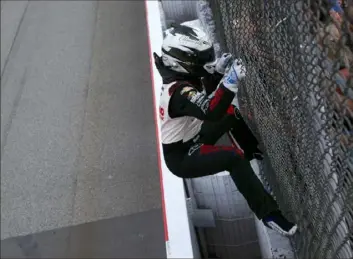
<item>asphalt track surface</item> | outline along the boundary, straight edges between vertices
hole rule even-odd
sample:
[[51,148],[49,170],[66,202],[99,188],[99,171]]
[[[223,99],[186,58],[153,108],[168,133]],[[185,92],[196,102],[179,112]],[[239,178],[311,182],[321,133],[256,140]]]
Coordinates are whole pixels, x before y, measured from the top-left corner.
[[147,33],[144,1],[1,1],[1,257],[101,257],[150,258],[165,257],[165,248],[157,157]]

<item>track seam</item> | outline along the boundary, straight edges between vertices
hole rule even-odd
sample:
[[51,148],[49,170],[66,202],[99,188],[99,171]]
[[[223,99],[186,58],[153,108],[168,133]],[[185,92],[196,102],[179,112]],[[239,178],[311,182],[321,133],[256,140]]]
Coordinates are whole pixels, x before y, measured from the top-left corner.
[[21,27],[25,16],[27,12],[28,7],[30,3],[30,1],[28,0],[24,11],[19,24],[17,28],[15,36],[11,44],[11,46],[7,57],[4,63],[3,71],[1,73],[1,82],[3,77],[3,76],[9,61],[12,51],[12,50],[17,38]]

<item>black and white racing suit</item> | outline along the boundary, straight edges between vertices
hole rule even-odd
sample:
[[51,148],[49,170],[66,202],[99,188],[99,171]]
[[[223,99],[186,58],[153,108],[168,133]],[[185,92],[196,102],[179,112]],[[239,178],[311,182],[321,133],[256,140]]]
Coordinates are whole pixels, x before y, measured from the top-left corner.
[[239,149],[230,146],[215,146],[216,141],[225,133],[231,130],[238,143],[244,151],[246,157],[250,158],[253,151],[257,146],[257,141],[239,114],[235,116],[234,108],[231,104],[235,94],[221,84],[211,99],[207,95],[215,89],[222,76],[214,76],[209,81],[205,92],[200,80],[184,77],[160,70],[163,80],[163,84],[161,92],[159,107],[159,114],[161,125],[161,136],[164,156],[166,164],[170,171],[178,177],[187,178],[192,178],[210,175],[223,171],[229,172],[238,189],[244,196],[253,211],[260,220],[269,213],[278,209],[276,202],[266,191],[253,171],[249,161]]

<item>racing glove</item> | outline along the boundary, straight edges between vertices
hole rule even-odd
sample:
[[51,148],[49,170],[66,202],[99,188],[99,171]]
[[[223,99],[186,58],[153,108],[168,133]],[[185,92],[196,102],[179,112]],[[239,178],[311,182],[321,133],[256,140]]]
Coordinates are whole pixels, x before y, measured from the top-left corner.
[[230,64],[232,59],[232,55],[229,53],[224,53],[221,57],[216,59],[215,61],[205,64],[204,68],[209,74],[213,74],[217,73],[221,75],[221,77],[225,73],[227,66],[228,68]]
[[230,64],[232,60],[232,55],[229,53],[224,53],[218,60],[214,70],[220,74],[224,75],[226,71],[226,68],[229,67]]
[[236,96],[238,91],[239,81],[242,80],[245,76],[246,70],[244,66],[242,65],[242,61],[239,59],[235,59],[233,63],[231,65],[229,69],[225,69],[227,70],[225,74],[221,81],[224,86],[225,87],[236,94]]

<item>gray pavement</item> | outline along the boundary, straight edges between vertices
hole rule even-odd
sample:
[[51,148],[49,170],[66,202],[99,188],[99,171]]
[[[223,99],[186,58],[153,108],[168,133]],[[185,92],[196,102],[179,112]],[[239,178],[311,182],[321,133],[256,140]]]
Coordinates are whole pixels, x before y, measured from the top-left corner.
[[[152,96],[144,5],[144,1],[7,1],[1,4],[1,230],[2,250],[15,251],[19,246],[23,257],[28,255],[27,247],[34,242],[42,249],[37,253],[46,255],[41,244],[46,240],[46,249],[59,245],[57,235],[50,235],[51,231],[65,235],[59,241],[69,246],[60,250],[68,254],[76,253],[97,257],[111,255],[129,257],[129,253],[136,258],[138,251],[148,257],[148,252],[142,244],[132,250],[128,243],[134,244],[144,236],[150,236],[155,243],[149,247],[158,247],[159,254],[164,254],[164,244],[159,180],[152,101]],[[77,253],[78,240],[89,240],[98,245],[82,246]],[[107,222],[112,226],[132,226],[127,228],[116,227],[116,232],[107,232]],[[107,237],[125,245],[118,246],[116,242],[103,245]],[[125,247],[126,251],[116,248]],[[56,253],[51,250],[51,257]]]
[[1,241],[1,258],[104,258],[165,258],[165,243],[161,241],[161,234],[163,231],[163,226],[160,222],[160,210],[157,209],[135,214],[102,220],[70,227],[66,227],[39,233],[22,237],[15,237]]

